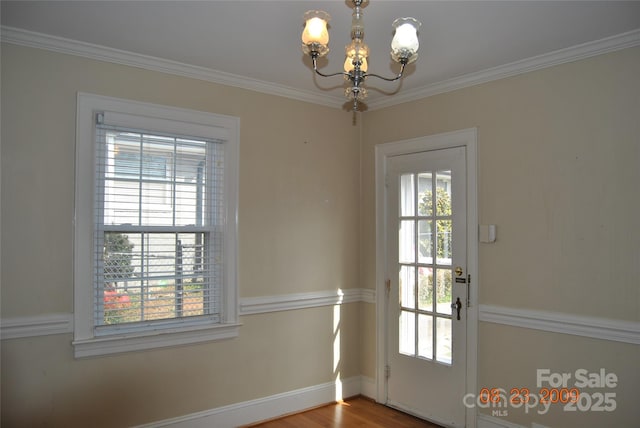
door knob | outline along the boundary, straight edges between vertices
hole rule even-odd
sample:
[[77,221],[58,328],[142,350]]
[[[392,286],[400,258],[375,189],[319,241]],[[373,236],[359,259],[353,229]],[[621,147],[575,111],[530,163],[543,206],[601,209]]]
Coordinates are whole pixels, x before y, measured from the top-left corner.
[[452,309],[456,309],[457,311],[457,320],[460,320],[460,311],[462,307],[462,304],[459,297],[457,297],[456,302],[451,304]]

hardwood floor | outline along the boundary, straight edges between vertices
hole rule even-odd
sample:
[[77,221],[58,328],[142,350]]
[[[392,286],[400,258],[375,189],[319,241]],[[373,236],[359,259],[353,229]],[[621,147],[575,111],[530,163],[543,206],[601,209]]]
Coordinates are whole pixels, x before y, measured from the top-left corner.
[[249,426],[253,428],[324,428],[330,427],[335,428],[367,427],[376,428],[442,428],[439,426],[377,403],[372,400],[362,397],[357,397],[341,402],[328,405],[300,413],[256,424]]

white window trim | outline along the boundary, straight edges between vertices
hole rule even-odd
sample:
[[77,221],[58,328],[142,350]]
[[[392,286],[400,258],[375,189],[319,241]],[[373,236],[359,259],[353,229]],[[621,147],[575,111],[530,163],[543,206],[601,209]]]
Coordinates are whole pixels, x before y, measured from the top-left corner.
[[[110,354],[232,338],[239,335],[237,271],[237,236],[239,141],[239,118],[83,93],[77,95],[74,235],[74,352],[76,358]],[[223,248],[225,260],[224,285],[221,291],[222,302],[220,323],[212,324],[206,321],[178,322],[165,328],[132,333],[125,333],[96,337],[94,326],[93,247],[95,173],[95,116],[97,112],[139,116],[147,130],[192,135],[194,129],[212,131],[216,135],[202,135],[225,140],[225,228]]]

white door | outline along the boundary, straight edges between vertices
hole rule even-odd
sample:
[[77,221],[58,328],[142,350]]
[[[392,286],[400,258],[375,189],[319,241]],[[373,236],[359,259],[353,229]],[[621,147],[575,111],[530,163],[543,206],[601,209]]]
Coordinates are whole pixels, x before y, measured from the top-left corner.
[[387,387],[387,404],[447,426],[465,427],[465,409],[462,399],[465,393],[466,365],[467,254],[465,146],[389,157],[387,163],[387,273],[388,277]]

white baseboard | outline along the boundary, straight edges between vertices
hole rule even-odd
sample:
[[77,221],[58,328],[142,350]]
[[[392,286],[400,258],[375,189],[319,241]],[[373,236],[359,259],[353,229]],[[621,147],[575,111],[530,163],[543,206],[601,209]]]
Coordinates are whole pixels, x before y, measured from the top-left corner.
[[142,425],[134,428],[174,427],[179,428],[232,428],[274,418],[279,416],[302,411],[344,398],[361,394],[364,384],[371,384],[373,380],[359,376],[355,376],[338,382],[330,382],[244,402],[221,407]]
[[360,394],[364,396],[375,400],[377,395],[377,385],[375,379],[363,376],[361,376],[361,387]]
[[[484,414],[478,414],[477,419],[477,428],[527,428],[527,427],[507,421],[501,418]],[[549,428],[549,427],[533,422],[531,424],[531,428]]]
[[526,428],[522,426],[505,420],[497,417],[491,416],[484,414],[478,414],[477,419],[477,428]]

